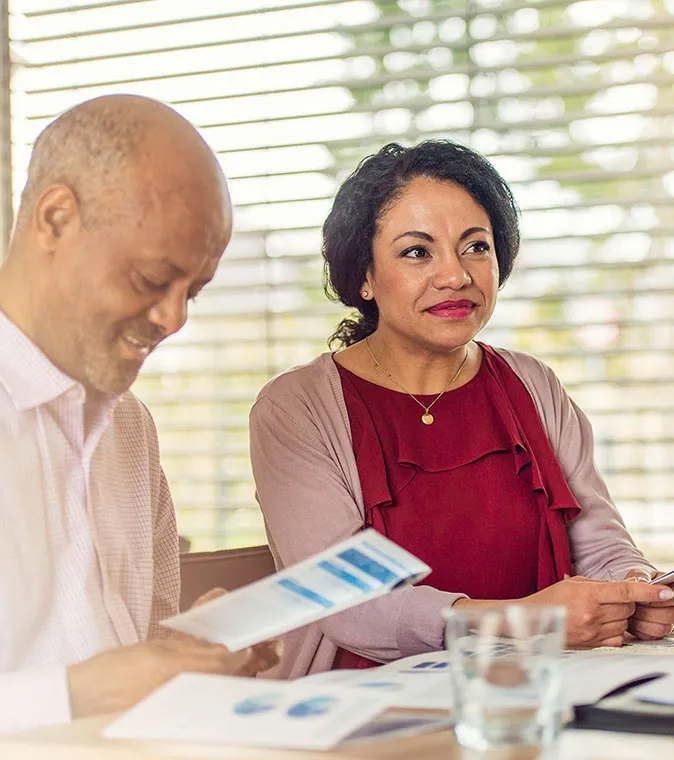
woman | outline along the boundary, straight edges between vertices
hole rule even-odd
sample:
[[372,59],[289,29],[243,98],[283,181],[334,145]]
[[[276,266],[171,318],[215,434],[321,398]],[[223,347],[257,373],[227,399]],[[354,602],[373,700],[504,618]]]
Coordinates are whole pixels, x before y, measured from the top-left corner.
[[628,578],[650,579],[657,572],[633,544],[593,463],[591,425],[570,400],[552,371],[530,355],[493,348],[473,340],[493,313],[498,289],[510,275],[519,245],[517,209],[507,185],[487,160],[461,145],[431,140],[411,149],[392,144],[364,161],[340,189],[324,226],[324,254],[328,287],[344,305],[358,310],[358,319],[343,319],[332,339],[344,348],[275,378],[262,390],[251,413],[251,455],[258,496],[277,566],[285,567],[370,525],[425,560],[434,569],[424,585],[402,591],[295,632],[286,640],[284,661],[276,675],[293,677],[333,667],[360,667],[443,647],[443,607],[507,600],[568,606],[568,646],[621,646],[627,626],[642,639],[666,636],[674,622],[674,607],[635,605],[674,597],[670,588],[618,581]]

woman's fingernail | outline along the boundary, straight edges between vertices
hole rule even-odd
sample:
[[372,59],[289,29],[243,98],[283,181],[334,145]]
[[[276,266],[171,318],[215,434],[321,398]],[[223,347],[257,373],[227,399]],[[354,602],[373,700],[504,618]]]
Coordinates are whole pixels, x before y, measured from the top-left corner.
[[674,599],[674,591],[669,588],[660,591],[659,596],[660,600],[665,601],[669,600]]

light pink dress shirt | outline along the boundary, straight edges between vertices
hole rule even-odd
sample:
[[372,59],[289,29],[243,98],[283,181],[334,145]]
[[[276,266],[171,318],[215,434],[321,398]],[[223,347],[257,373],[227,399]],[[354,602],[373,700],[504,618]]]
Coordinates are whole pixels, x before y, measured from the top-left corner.
[[[0,732],[14,731],[40,724],[66,722],[71,718],[65,667],[105,650],[159,635],[158,622],[177,611],[179,591],[179,561],[174,510],[160,463],[156,430],[148,410],[130,393],[92,405],[81,385],[58,370],[10,320],[0,312]],[[90,423],[85,434],[85,405]]]

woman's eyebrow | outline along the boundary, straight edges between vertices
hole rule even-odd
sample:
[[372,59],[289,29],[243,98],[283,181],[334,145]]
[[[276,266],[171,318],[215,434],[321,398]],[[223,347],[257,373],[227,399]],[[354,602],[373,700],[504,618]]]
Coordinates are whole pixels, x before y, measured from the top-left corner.
[[410,237],[417,237],[427,241],[428,242],[434,242],[434,238],[429,234],[425,232],[413,230],[414,231],[408,231],[401,234],[394,238],[394,242],[403,237],[409,236]]
[[461,241],[473,234],[477,232],[484,232],[491,235],[491,231],[487,228],[477,226],[469,228],[463,232],[459,238],[459,241]]

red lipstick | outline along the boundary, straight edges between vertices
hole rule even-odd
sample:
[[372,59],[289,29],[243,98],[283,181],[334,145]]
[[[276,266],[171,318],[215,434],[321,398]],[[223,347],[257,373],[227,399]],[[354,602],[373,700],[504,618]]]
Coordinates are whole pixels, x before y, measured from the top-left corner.
[[435,305],[427,310],[431,315],[446,319],[462,319],[468,317],[477,308],[477,304],[469,300],[447,300]]

